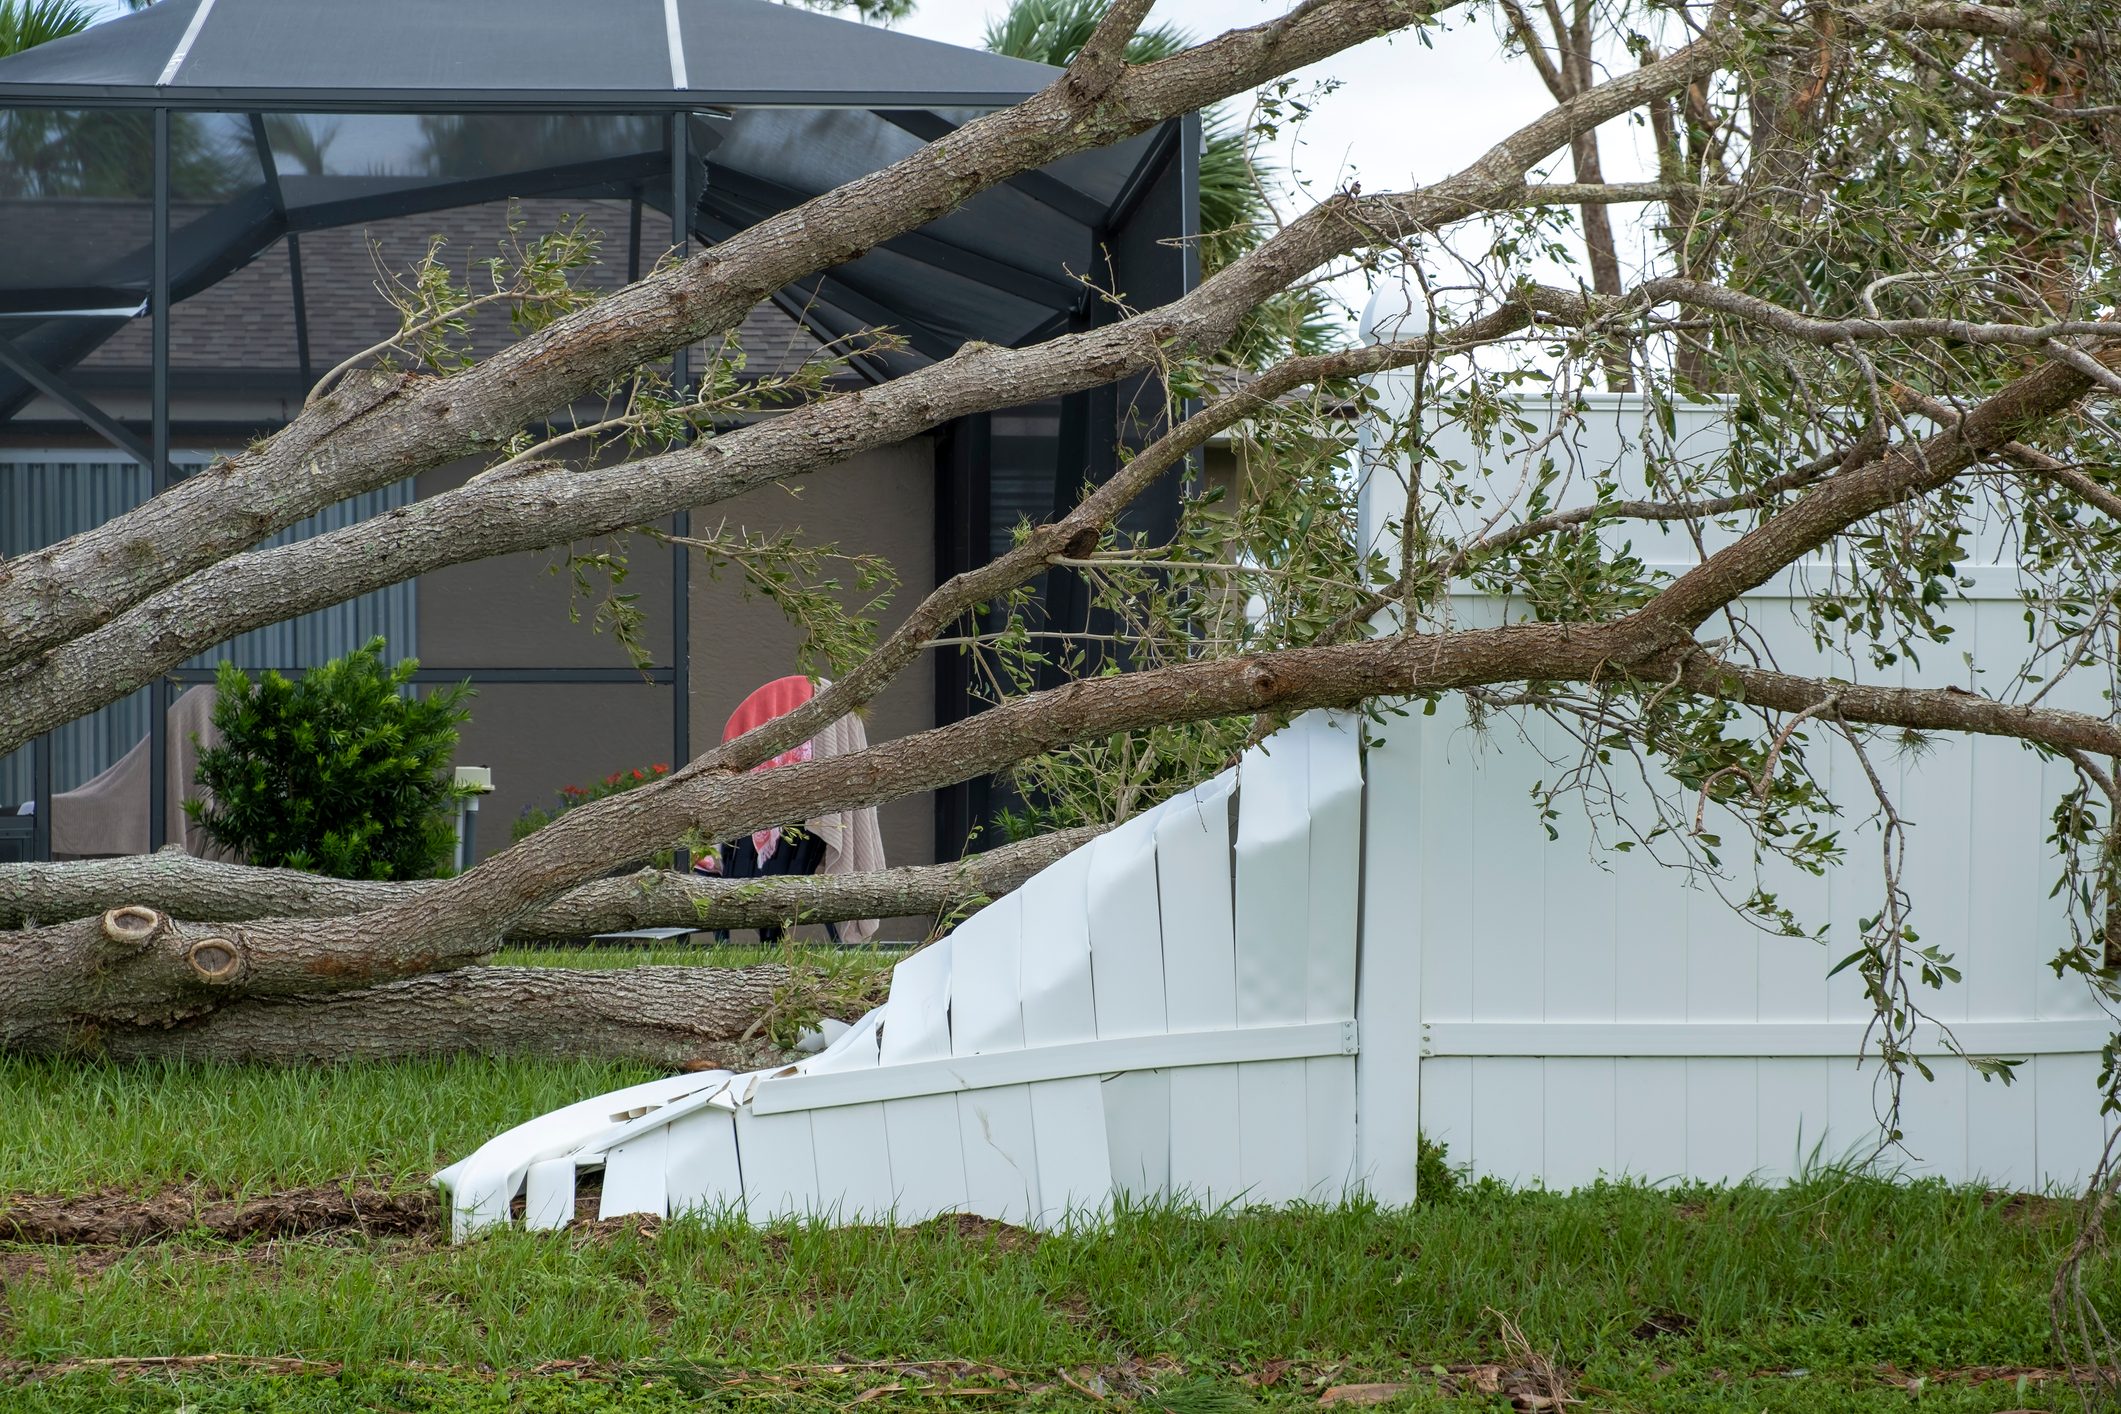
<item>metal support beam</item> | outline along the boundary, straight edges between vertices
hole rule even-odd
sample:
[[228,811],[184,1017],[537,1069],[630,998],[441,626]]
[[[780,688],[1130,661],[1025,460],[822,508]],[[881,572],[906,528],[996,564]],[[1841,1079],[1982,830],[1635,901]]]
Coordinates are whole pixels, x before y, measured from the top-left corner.
[[[671,680],[672,684],[672,769],[680,769],[692,758],[690,724],[690,639],[689,616],[690,547],[678,542],[672,546]],[[690,248],[692,203],[689,175],[689,114],[673,113],[669,123],[672,244],[686,251]],[[691,386],[689,346],[680,346],[672,356],[671,378],[675,394],[684,398]],[[678,537],[690,536],[690,510],[680,509],[672,515],[673,534]],[[679,869],[689,869],[689,860],[678,859]]]
[[643,211],[643,202],[640,190],[637,186],[632,194],[629,207],[628,264],[627,283],[637,283],[641,277],[641,246]]
[[[166,107],[154,110],[153,153],[152,379],[151,383],[152,459],[150,466],[151,496],[158,496],[168,487],[170,464],[169,377],[171,304],[170,251],[171,162],[170,157],[171,116]],[[149,685],[150,789],[148,838],[150,851],[159,850],[167,841],[168,780],[167,712],[169,700],[167,677],[157,676]]]
[[32,860],[47,861],[51,858],[52,800],[56,793],[54,780],[53,741],[51,733],[46,732],[35,739],[32,749],[34,820],[32,828]]
[[[912,232],[880,241],[876,247],[928,266],[1000,290],[1026,302],[1058,311],[1072,310],[1085,301],[1088,292],[1082,282],[1026,270],[922,232]],[[794,207],[811,198],[805,193],[767,179],[709,163],[709,190],[715,205],[728,218],[748,225]]]
[[332,201],[298,205],[288,215],[289,229],[308,231],[355,225],[518,198],[562,196],[626,199],[640,180],[662,176],[667,169],[667,155],[659,152],[648,152],[430,185],[411,186]]
[[13,372],[31,387],[63,406],[82,422],[118,449],[146,466],[152,466],[153,456],[149,447],[78,392],[66,379],[29,355],[8,339],[0,338],[0,365]]
[[[1166,179],[1166,166],[1185,129],[1187,118],[1168,121],[1156,129],[1147,150],[1122,187],[1103,223],[1108,231],[1116,231],[1128,224],[1142,200],[1158,183]],[[1192,161],[1197,169],[1199,155],[1196,148]]]
[[[1006,185],[1075,222],[1093,228],[1106,223],[1106,209],[1093,198],[1043,171],[1032,171],[1005,180]],[[957,130],[957,125],[929,110],[897,109],[874,109],[875,115],[926,142],[933,142]]]
[[[284,239],[288,254],[290,285],[290,306],[297,348],[298,374],[305,392],[312,386],[314,377],[306,314],[306,295],[298,234],[290,229]],[[266,190],[283,224],[286,220],[287,208],[271,138],[261,113],[251,113],[249,118],[253,141]]]
[[292,309],[297,350],[299,378],[306,392],[315,382],[306,315],[306,299],[299,236],[291,231],[285,238],[289,257]]

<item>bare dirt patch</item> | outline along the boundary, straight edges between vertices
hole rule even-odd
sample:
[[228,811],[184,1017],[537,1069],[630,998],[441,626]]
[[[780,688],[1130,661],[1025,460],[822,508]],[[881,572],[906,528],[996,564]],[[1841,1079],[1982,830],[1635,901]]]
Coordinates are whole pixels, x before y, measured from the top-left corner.
[[992,1242],[1000,1252],[1012,1254],[1035,1250],[1042,1238],[1037,1232],[1011,1224],[967,1213],[942,1214],[919,1225],[915,1230],[953,1236],[969,1242]]
[[331,1232],[352,1232],[370,1236],[410,1237],[438,1233],[443,1227],[439,1196],[431,1190],[394,1191],[370,1182],[320,1185],[233,1200],[199,1187],[176,1188],[145,1195],[120,1191],[60,1197],[20,1194],[0,1199],[0,1242],[71,1246],[127,1246],[192,1234],[230,1240],[296,1237]]

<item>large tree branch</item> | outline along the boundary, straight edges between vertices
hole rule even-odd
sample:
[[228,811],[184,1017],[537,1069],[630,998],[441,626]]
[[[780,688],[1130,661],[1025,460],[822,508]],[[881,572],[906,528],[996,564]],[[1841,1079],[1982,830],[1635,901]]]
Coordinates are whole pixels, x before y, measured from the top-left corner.
[[2121,723],[2079,712],[2003,702],[1967,691],[1876,686],[1777,672],[1728,661],[1691,646],[1678,652],[1676,667],[1668,678],[1698,694],[1794,713],[1824,713],[1848,721],[1920,731],[1951,732],[2013,738],[2065,754],[2074,751],[2103,756],[2121,756]]
[[[1320,0],[1276,21],[1230,32],[1154,64],[1116,68],[1102,41],[1048,88],[1018,106],[977,118],[896,163],[781,213],[667,270],[662,270],[452,376],[355,375],[271,439],[97,528],[0,565],[0,666],[7,666],[104,623],[132,604],[336,501],[452,460],[500,447],[523,426],[741,319],[745,312],[793,280],[833,267],[952,211],[979,192],[1063,156],[1113,143],[1428,16],[1448,0]],[[1129,5],[1103,28],[1123,37]]]
[[[2012,6],[1964,2],[1960,0],[1925,0],[1913,4],[1890,0],[1886,3],[1856,4],[1840,13],[1860,27],[1888,31],[1938,31],[1978,35],[1983,37],[2043,41],[2053,38],[2053,28],[2033,10]],[[2094,30],[2073,37],[2081,42],[2098,43]]]
[[1597,86],[1516,132],[1464,171],[1415,193],[1331,198],[1178,301],[1095,330],[1021,350],[972,345],[947,360],[871,390],[811,405],[702,444],[607,467],[546,469],[478,482],[339,532],[229,560],[143,602],[90,634],[53,650],[18,679],[0,710],[0,751],[133,690],[166,669],[235,635],[451,564],[607,533],[842,461],[859,451],[904,440],[953,417],[1101,385],[1178,353],[1213,351],[1230,339],[1246,312],[1345,251],[1409,236],[1527,199],[1526,172],[1581,131],[1714,68],[1733,41],[1723,28],[1671,56]]
[[[717,833],[882,800],[992,770],[1061,745],[1123,730],[1245,712],[1287,711],[1512,682],[1606,681],[1620,671],[1646,683],[1679,681],[1691,691],[1793,710],[1815,709],[1830,696],[1848,719],[2010,736],[2059,750],[2121,755],[2121,724],[2085,714],[2001,703],[1948,691],[1863,688],[1722,664],[1689,644],[1630,659],[1624,621],[1600,625],[1531,623],[1203,662],[1088,681],[1007,701],[974,719],[843,756],[745,774],[699,773],[572,811],[568,822],[623,851],[666,836],[688,817],[712,820]],[[184,924],[134,913],[0,937],[0,1045],[45,1047],[83,1034],[83,1027],[191,1025],[234,999],[304,998],[361,988],[469,959],[536,910],[538,896],[579,868],[580,840],[565,841],[559,823],[409,906],[314,922],[276,919],[238,926]]]
[[712,1064],[737,1069],[771,1062],[767,1047],[753,1038],[758,1020],[785,1002],[795,979],[785,966],[733,968],[688,965],[617,968],[468,967],[295,1002],[246,998],[167,1026],[114,1027],[86,1018],[57,1018],[45,1026],[0,1038],[6,1049],[29,1053],[284,1064],[385,1060],[436,1054],[521,1055],[629,1060],[671,1068]]
[[477,958],[553,896],[586,882],[598,859],[641,857],[694,824],[718,838],[779,821],[878,803],[993,771],[1062,745],[1148,726],[1269,710],[1287,711],[1534,676],[1582,677],[1610,658],[1607,630],[1533,623],[1431,638],[1404,638],[1198,663],[1086,681],[1012,699],[965,721],[878,745],[864,752],[749,772],[691,770],[638,790],[578,808],[499,855],[402,906],[324,920],[267,919],[238,925],[177,922],[159,914],[131,913],[0,936],[0,1046],[92,1019],[105,1024],[167,1024],[216,1010],[236,997],[311,997],[454,966]]
[[[930,915],[1011,891],[1034,873],[1097,835],[1095,829],[1082,827],[1005,845],[953,862],[858,874],[725,880],[650,870],[588,882],[528,915],[509,935],[510,940],[581,939],[600,932],[656,927],[708,929],[771,927],[790,923]],[[439,882],[393,883],[334,879],[295,870],[252,868],[167,851],[152,855],[78,862],[0,866],[0,929],[90,917],[114,908],[143,907],[197,922],[239,921],[264,916],[321,918],[407,906]]]
[[[1931,437],[1906,443],[1832,477],[1672,582],[1629,620],[1630,653],[1640,654],[1662,639],[1665,647],[1689,637],[1711,614],[1821,547],[1847,528],[1884,509],[1943,486],[1985,456],[2009,446],[2034,427],[2073,405],[2094,387],[2092,378],[2068,363],[2048,363],[2016,378]],[[2121,354],[2121,342],[2109,342],[2100,351],[2101,364]]]
[[2121,330],[2113,320],[2071,320],[2038,325],[1964,320],[1940,317],[1827,319],[1810,316],[1765,299],[1722,286],[1689,279],[1662,278],[1643,281],[1626,301],[1646,306],[1670,302],[1725,314],[1807,343],[1831,345],[1862,341],[1931,339],[1982,345],[2045,349],[2056,340],[2081,337],[2112,338]]

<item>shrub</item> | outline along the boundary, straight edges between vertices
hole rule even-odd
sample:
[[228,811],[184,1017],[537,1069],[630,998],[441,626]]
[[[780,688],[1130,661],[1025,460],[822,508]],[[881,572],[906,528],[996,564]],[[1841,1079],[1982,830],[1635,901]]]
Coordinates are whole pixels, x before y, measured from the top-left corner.
[[195,778],[211,793],[211,803],[188,799],[184,806],[218,845],[240,852],[256,865],[289,867],[344,878],[397,880],[433,877],[447,871],[454,851],[453,805],[459,794],[450,773],[469,684],[444,687],[421,699],[404,692],[418,663],[410,658],[386,670],[381,637],[292,681],[268,670],[258,683],[228,662],[219,667],[214,722],[223,742],[201,754]]
[[1448,1162],[1447,1145],[1421,1134],[1418,1139],[1416,1202],[1422,1205],[1447,1202],[1460,1196],[1467,1184],[1464,1168],[1454,1167]]

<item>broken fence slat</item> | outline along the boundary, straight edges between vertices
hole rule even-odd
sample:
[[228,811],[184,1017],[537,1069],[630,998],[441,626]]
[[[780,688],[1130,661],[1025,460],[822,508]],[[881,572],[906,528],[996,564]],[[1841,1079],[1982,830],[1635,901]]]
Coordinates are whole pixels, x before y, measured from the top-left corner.
[[1358,1043],[1355,1022],[1340,1021],[1243,1028],[1225,1032],[1169,1033],[1104,1040],[822,1074],[769,1075],[756,1081],[748,1108],[764,1115],[1085,1076],[1244,1062],[1295,1061],[1314,1056],[1353,1056]]
[[670,1215],[715,1210],[734,1205],[743,1192],[733,1111],[717,1106],[705,1106],[679,1118],[669,1126],[668,1171],[666,1202]]
[[598,1211],[599,1220],[636,1214],[665,1216],[668,1209],[668,1155],[670,1131],[668,1125],[643,1132],[606,1152],[604,1173]]

